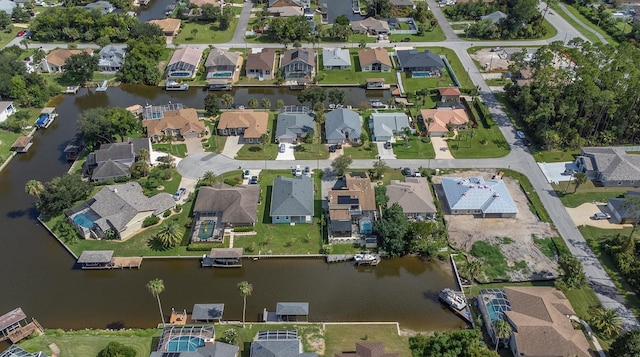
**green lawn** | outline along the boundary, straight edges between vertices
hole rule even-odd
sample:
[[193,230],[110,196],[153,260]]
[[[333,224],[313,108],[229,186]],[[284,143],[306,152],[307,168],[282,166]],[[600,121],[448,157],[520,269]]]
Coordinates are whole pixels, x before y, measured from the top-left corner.
[[366,144],[358,146],[353,147],[349,146],[350,147],[344,147],[344,155],[350,156],[354,159],[375,159],[378,154],[377,147],[375,143],[367,142]]
[[[560,8],[557,3],[552,3],[551,8],[574,28],[577,30],[588,40],[593,43],[601,43],[600,39],[594,33],[590,31],[580,24],[567,14],[564,10]],[[571,39],[566,39],[569,40]]]
[[[237,18],[233,18],[228,29],[224,31],[218,30],[218,25],[204,24],[196,22],[183,22],[182,28],[179,34],[173,40],[174,44],[208,43],[225,43],[230,41],[233,37],[238,20]],[[192,32],[194,29],[198,31],[195,34]]]
[[255,227],[256,235],[237,237],[234,241],[234,247],[240,247],[245,248],[245,254],[318,254],[321,247],[321,227],[318,223],[321,212],[321,181],[316,171],[314,175],[314,194],[315,206],[313,224],[297,224],[293,226],[286,224],[272,224],[270,214],[271,194],[274,180],[277,176],[292,177],[291,171],[285,170],[263,170],[259,177],[259,183],[261,187],[261,202],[258,207],[258,221]]
[[389,36],[390,41],[400,42],[405,38],[409,38],[413,42],[436,42],[445,41],[446,37],[441,27],[438,25],[431,31],[424,31],[422,35],[418,35],[394,34]]
[[403,72],[401,76],[402,80],[403,87],[406,93],[414,93],[419,90],[454,86],[453,82],[447,71],[444,71],[441,77],[417,78],[412,78],[408,76],[408,72]]
[[11,151],[11,147],[18,137],[23,135],[20,133],[15,133],[8,131],[0,130],[0,163],[4,162],[10,155]]
[[627,283],[623,276],[620,275],[614,261],[611,256],[606,253],[599,244],[604,237],[620,235],[627,237],[631,232],[631,228],[629,227],[619,230],[613,230],[601,229],[589,226],[580,226],[579,229],[591,249],[595,254],[605,270],[616,286],[618,291],[623,295],[627,303],[632,310],[635,316],[640,316],[640,299],[634,290]]
[[565,162],[574,161],[576,156],[580,153],[579,150],[570,150],[566,151],[539,151],[533,154],[534,157],[537,162]]
[[503,157],[509,153],[510,148],[498,126],[495,122],[492,117],[488,116],[482,120],[482,116],[477,110],[476,106],[472,103],[470,103],[471,110],[476,118],[478,118],[478,127],[458,132],[458,137],[447,141],[448,146],[452,155],[456,158],[490,158]]
[[173,142],[172,144],[164,143],[152,144],[153,151],[158,151],[171,154],[172,155],[181,158],[187,157],[187,149],[186,144],[181,144],[178,142]]
[[[344,84],[363,85],[366,81],[367,78],[385,78],[385,84],[396,84],[396,79],[395,70],[392,69],[390,73],[382,73],[362,72],[359,61],[358,52],[359,49],[350,49],[351,63],[351,70],[320,70],[321,85],[330,84]],[[322,56],[320,54],[320,62],[317,68],[323,68]]]
[[[557,30],[548,20],[544,19],[543,26],[546,30],[546,34],[536,37],[526,38],[522,38],[511,40],[509,41],[523,41],[538,40],[549,39],[557,35]],[[458,38],[468,41],[487,41],[487,39],[481,39],[468,37],[464,34],[460,34]]]
[[525,175],[519,172],[512,170],[504,168],[500,170],[504,172],[504,175],[518,180],[522,188],[526,194],[529,201],[528,205],[532,213],[539,217],[539,219],[543,222],[551,223],[552,222],[550,217],[539,197],[529,180]]
[[441,47],[420,47],[416,49],[421,51],[425,49],[431,50],[433,52],[445,56],[449,62],[455,74],[460,82],[461,88],[475,88],[475,86],[468,75],[467,70],[462,64],[460,60],[457,56],[453,50],[447,48]]
[[309,144],[303,143],[295,147],[294,152],[296,160],[306,160],[327,159],[329,155],[327,147],[323,144],[315,142],[317,143]]
[[596,187],[589,179],[587,182],[579,186],[578,190],[574,193],[575,185],[573,182],[561,182],[557,185],[551,184],[564,205],[572,208],[577,207],[584,203],[593,202],[607,202],[609,198],[622,197],[628,190],[628,189],[617,187]]
[[[10,32],[4,31],[0,31],[0,48],[4,47],[12,40],[17,37],[16,36],[18,31],[22,30],[23,29],[14,26],[8,31]],[[20,46],[23,47],[25,46]]]
[[49,344],[54,343],[58,346],[61,352],[61,356],[70,357],[81,357],[96,356],[109,342],[116,341],[133,348],[136,352],[136,356],[148,356],[156,347],[153,343],[154,337],[158,337],[162,334],[160,329],[133,330],[91,330],[69,331],[66,332],[59,330],[46,330],[45,334],[27,339],[19,343],[18,345],[29,352],[35,352],[42,351],[51,357],[52,351],[48,348]]
[[216,135],[215,127],[215,123],[211,121],[205,121],[205,123],[209,129],[209,132],[212,133],[208,140],[204,145],[205,152],[212,152],[221,153],[224,147],[228,136],[222,136]]
[[333,356],[338,353],[355,350],[355,343],[364,341],[369,342],[381,342],[385,344],[385,353],[397,353],[401,356],[408,357],[412,355],[408,343],[408,337],[399,335],[396,325],[390,324],[386,325],[366,325],[366,327],[355,325],[337,325],[327,324],[325,327],[325,338],[326,350],[323,356]]
[[393,151],[397,159],[431,159],[435,158],[435,152],[433,146],[428,137],[420,137],[412,135],[409,140],[408,147],[403,140],[399,141],[393,144]]
[[275,160],[278,153],[278,145],[274,142],[274,138],[277,120],[276,119],[277,111],[270,111],[268,127],[269,133],[269,138],[268,143],[260,144],[246,144],[241,148],[236,156],[236,159],[241,160]]
[[[310,341],[317,341],[322,342],[324,335],[321,324],[277,324],[247,323],[243,329],[242,325],[218,324],[214,325],[216,337],[218,339],[223,336],[225,331],[229,329],[236,330],[238,336],[236,344],[240,347],[240,352],[239,357],[250,357],[250,346],[259,331],[270,330],[296,330],[302,342],[304,352],[322,352],[310,345]],[[357,328],[362,329],[363,325],[353,325],[353,329]]]

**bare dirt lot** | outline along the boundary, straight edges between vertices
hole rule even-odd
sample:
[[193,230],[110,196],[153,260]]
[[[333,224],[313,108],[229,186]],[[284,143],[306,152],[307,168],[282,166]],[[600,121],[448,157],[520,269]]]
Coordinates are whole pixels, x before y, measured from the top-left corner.
[[[476,241],[483,241],[499,248],[505,257],[509,267],[513,267],[516,263],[524,261],[527,265],[527,269],[513,269],[508,272],[508,278],[513,281],[534,280],[548,278],[552,275],[557,276],[557,263],[543,254],[533,241],[533,236],[544,238],[558,236],[551,224],[542,222],[529,210],[527,198],[516,180],[504,176],[504,181],[512,197],[518,208],[518,212],[515,218],[486,218],[470,215],[451,215],[448,208],[440,182],[441,176],[435,176],[433,179],[436,191],[442,205],[447,223],[450,244],[455,248],[469,252]],[[463,171],[465,172],[450,173],[443,176],[462,177],[480,176],[486,179],[491,179],[496,171]]]

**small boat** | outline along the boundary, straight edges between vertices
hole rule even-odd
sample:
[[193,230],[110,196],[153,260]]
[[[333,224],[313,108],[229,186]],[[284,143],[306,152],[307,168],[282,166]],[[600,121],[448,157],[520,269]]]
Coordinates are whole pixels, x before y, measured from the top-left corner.
[[48,128],[55,119],[57,117],[57,113],[55,113],[55,108],[49,107],[45,107],[41,112],[38,118],[35,123],[36,128],[41,129]]
[[380,108],[387,109],[389,106],[385,104],[378,100],[370,100],[370,104],[372,108]]
[[106,91],[108,87],[108,80],[104,80],[102,84],[96,87],[96,92],[106,92]]
[[465,301],[462,297],[458,295],[452,290],[448,288],[444,288],[439,294],[439,298],[442,302],[455,309],[460,310],[464,309],[467,305]]
[[185,91],[189,89],[189,84],[187,83],[179,83],[175,81],[171,80],[168,80],[165,86],[165,90],[170,91]]

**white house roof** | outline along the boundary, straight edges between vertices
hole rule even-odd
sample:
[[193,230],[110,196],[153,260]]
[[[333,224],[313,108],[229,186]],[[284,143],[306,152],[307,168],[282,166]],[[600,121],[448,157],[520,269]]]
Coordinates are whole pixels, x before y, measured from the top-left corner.
[[507,188],[502,180],[489,180],[485,181],[482,177],[461,178],[457,177],[442,177],[442,184],[449,206],[451,210],[480,210],[485,214],[510,213],[517,213],[518,210]]
[[323,62],[324,66],[350,66],[351,64],[349,51],[345,49],[337,48],[331,49],[323,49]]

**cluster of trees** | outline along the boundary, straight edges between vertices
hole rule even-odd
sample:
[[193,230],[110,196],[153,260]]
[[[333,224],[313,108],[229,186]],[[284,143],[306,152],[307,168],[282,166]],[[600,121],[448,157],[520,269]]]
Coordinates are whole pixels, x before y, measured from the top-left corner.
[[32,38],[37,41],[44,42],[62,41],[67,42],[83,41],[84,42],[96,42],[102,44],[107,44],[111,42],[120,43],[126,42],[130,37],[129,29],[136,23],[139,23],[138,19],[125,14],[112,13],[103,15],[98,9],[90,11],[84,8],[76,7],[52,7],[46,9],[33,20],[30,26],[33,33]]
[[0,50],[0,97],[11,99],[19,106],[24,107],[41,107],[54,95],[60,92],[60,87],[54,84],[50,84],[41,76],[36,73],[27,73],[26,68],[21,57],[22,49],[16,46],[10,46]]
[[[91,3],[95,2],[95,0],[64,0],[62,4],[66,7],[71,7],[84,6]],[[133,6],[131,6],[131,1],[127,0],[112,0],[108,1],[116,8],[121,9],[129,9]]]
[[218,22],[218,30],[223,31],[227,30],[230,26],[233,18],[234,18],[233,7],[229,6],[221,7],[210,4],[204,4],[201,8],[201,16],[200,20],[204,22],[213,23]]
[[640,252],[636,251],[636,242],[632,232],[631,236],[624,236],[619,234],[614,236],[604,238],[600,243],[603,249],[613,260],[619,272],[633,289],[637,291],[640,287]]
[[98,57],[95,55],[91,55],[85,52],[72,55],[65,60],[65,71],[62,76],[64,81],[70,83],[76,83],[80,85],[84,85],[88,81],[92,80],[94,72],[98,70]]
[[158,67],[158,63],[166,50],[165,40],[162,31],[158,26],[153,24],[136,22],[130,29],[129,34],[130,38],[127,43],[127,52],[125,61],[121,69],[117,75],[118,80],[124,83],[129,83],[151,85],[157,85],[162,77],[162,73]]
[[270,20],[269,23],[267,34],[271,39],[286,46],[291,43],[296,42],[300,42],[308,40],[310,38],[311,26],[310,22],[303,16],[292,16],[290,17],[275,17]]
[[636,329],[625,332],[619,335],[610,346],[609,353],[610,357],[621,357],[636,356],[640,355],[640,329]]
[[[539,0],[499,0],[491,3],[477,2],[459,3],[453,6],[446,6],[443,11],[452,21],[471,20],[480,20],[470,25],[466,32],[468,37],[487,39],[513,39],[539,37],[546,34],[546,30],[543,24],[544,17],[547,13],[541,14],[538,9]],[[481,20],[479,16],[484,16],[496,11],[502,11],[508,17],[495,23],[490,20]]]
[[582,1],[579,2],[570,0],[566,2],[576,7],[581,14],[590,21],[600,27],[617,41],[622,42],[631,39],[635,41],[640,41],[640,24],[638,21],[634,21],[631,25],[625,24],[623,28],[629,27],[631,31],[627,34],[618,27],[619,23],[631,20],[625,19],[618,19],[614,18],[611,12],[606,4],[589,4]]
[[112,341],[107,344],[107,346],[98,353],[98,357],[136,357],[136,352],[134,348],[120,343],[116,341]]
[[497,352],[490,350],[482,340],[481,332],[477,329],[469,329],[460,331],[444,332],[436,331],[433,336],[428,336],[420,334],[409,338],[409,343],[413,356],[423,356],[427,357],[444,356],[471,357],[498,357]]
[[53,178],[52,180],[44,184],[36,180],[29,180],[25,186],[25,192],[38,198],[36,205],[37,209],[44,214],[50,216],[58,215],[78,201],[87,199],[92,191],[93,186],[90,182],[82,180],[82,177],[78,174],[66,174],[62,176]]
[[137,133],[141,133],[143,129],[139,120],[130,112],[123,108],[116,107],[112,108],[107,108],[101,107],[87,110],[81,113],[77,123],[79,131],[88,150],[93,150],[97,148],[102,144],[116,142],[118,138],[122,141],[131,134]]
[[344,15],[339,15],[335,20],[330,32],[331,37],[337,40],[348,41],[349,36],[351,36],[353,32],[351,27],[351,23],[349,19]]
[[437,255],[438,249],[446,245],[446,232],[443,226],[434,221],[410,222],[404,214],[402,208],[395,202],[390,208],[383,208],[382,217],[374,224],[374,229],[378,236],[379,241],[384,250],[391,256],[401,256],[407,254],[416,253],[429,258]]
[[[510,69],[511,73],[516,73],[520,68],[529,67],[533,73],[532,83],[522,87],[510,83],[505,87],[507,99],[515,110],[523,125],[528,128],[532,139],[547,150],[574,148],[590,145],[618,145],[637,142],[640,132],[640,101],[637,95],[640,91],[640,57],[637,49],[627,42],[616,47],[602,44],[592,44],[576,38],[569,43],[570,47],[565,47],[561,41],[538,49],[533,60],[527,63],[517,58]],[[569,65],[569,69],[559,68],[555,62],[559,58],[564,58],[564,64]]]

